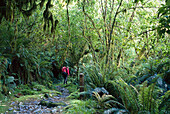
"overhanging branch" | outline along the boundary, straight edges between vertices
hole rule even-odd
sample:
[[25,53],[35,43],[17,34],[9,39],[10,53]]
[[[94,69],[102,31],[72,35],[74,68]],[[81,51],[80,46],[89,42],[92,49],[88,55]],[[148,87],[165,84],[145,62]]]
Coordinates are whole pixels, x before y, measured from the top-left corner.
[[144,9],[149,8],[149,9],[154,8],[161,8],[159,7],[147,7],[139,6],[141,7],[136,7],[126,8],[116,13],[126,12],[127,10],[136,9],[134,8],[140,9],[140,8]]

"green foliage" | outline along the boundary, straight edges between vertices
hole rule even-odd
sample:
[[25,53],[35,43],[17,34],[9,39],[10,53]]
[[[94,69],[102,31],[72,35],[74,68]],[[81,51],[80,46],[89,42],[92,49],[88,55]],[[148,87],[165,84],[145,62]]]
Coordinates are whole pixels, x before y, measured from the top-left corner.
[[24,95],[30,95],[39,94],[37,93],[39,92],[26,89],[22,89],[24,90],[21,90],[21,93]]
[[169,90],[162,96],[161,97],[161,102],[158,108],[160,111],[160,113],[165,113],[169,111],[170,107],[169,108],[170,98],[170,90]]
[[0,38],[0,46],[1,50],[0,52],[6,57],[10,57],[13,56],[11,55],[15,53],[17,54],[19,50],[20,52],[20,47],[24,47],[22,46],[27,47],[29,45],[30,41],[31,40],[24,38],[26,37],[25,34],[19,34],[22,32],[16,32],[17,28],[18,27],[14,25],[16,24],[12,24],[6,21],[4,21],[0,24],[2,25],[0,28],[1,35]]
[[18,101],[19,102],[32,99],[37,99],[38,100],[42,98],[44,96],[42,94],[39,94],[35,95],[27,95],[21,96],[18,98],[14,98],[14,101]]
[[111,71],[111,69],[107,71],[106,69],[103,69],[102,65],[95,63],[97,64],[91,63],[93,64],[89,64],[85,65],[84,69],[83,67],[84,73],[86,75],[85,80],[88,85],[92,88],[100,87],[104,87],[104,86],[108,81],[109,78],[111,78],[111,76],[109,76]]
[[[160,59],[156,59],[150,58],[152,59],[148,60],[148,62],[144,63],[141,64],[139,69],[138,70],[135,75],[136,75],[136,78],[132,79],[131,82],[136,80],[137,81],[133,83],[141,83],[148,79],[149,77],[154,76],[155,76],[156,79],[155,82],[159,76],[160,78],[164,79],[164,81],[168,82],[167,79],[168,81],[167,73],[168,75],[169,67],[169,58]],[[154,80],[151,81],[154,82]]]
[[[0,53],[5,57],[6,57],[10,64],[6,66],[9,69],[7,74],[9,73],[16,76],[14,76],[19,82],[20,83],[25,84],[23,83],[28,83],[34,80],[37,81],[41,82],[45,84],[45,82],[42,82],[41,79],[44,79],[48,81],[51,78],[49,77],[53,77],[53,74],[51,70],[51,57],[47,57],[47,55],[52,55],[51,52],[45,51],[44,52],[41,48],[37,48],[37,50],[33,49],[36,47],[31,47],[34,45],[32,37],[34,37],[37,35],[29,36],[29,31],[26,31],[26,34],[24,30],[29,29],[37,29],[31,26],[33,25],[22,24],[21,22],[25,22],[27,20],[20,20],[19,22],[17,21],[14,23],[8,23],[7,21],[3,21],[1,24],[0,30],[2,33],[1,37],[1,42],[2,49]],[[50,84],[46,82],[47,86],[50,86]],[[24,29],[23,31],[21,30]]]
[[[123,103],[123,107],[127,110],[132,113],[142,113],[144,112],[155,113],[157,114],[163,111],[163,109],[168,110],[167,103],[170,101],[167,101],[167,100],[169,96],[169,92],[167,91],[164,96],[163,95],[161,100],[160,96],[162,93],[162,89],[158,88],[156,85],[156,83],[150,84],[152,85],[147,86],[147,82],[145,82],[142,84],[134,86],[130,85],[127,84],[124,80],[120,78],[119,80],[113,81],[112,82],[115,88],[116,87],[118,89],[120,97]],[[166,102],[165,100],[166,98]]]
[[119,94],[121,97],[121,99],[125,108],[130,112],[134,113],[139,111],[139,105],[137,100],[137,96],[138,92],[136,88],[134,86],[130,85],[130,87],[122,78],[118,78],[120,79],[116,80],[116,82],[112,82],[113,84],[117,86],[119,93]]
[[70,99],[78,99],[80,96],[79,92],[80,94],[79,90],[76,91],[71,93],[67,98]]
[[[160,89],[156,84],[157,78],[162,78],[168,82],[169,66],[169,7],[169,1],[166,0],[165,4],[160,7],[163,2],[159,0],[145,2],[144,0],[123,1],[123,0],[114,1],[110,0],[97,1],[93,0],[84,1],[76,0],[60,0],[52,2],[52,0],[29,0],[25,1],[19,0],[2,0],[2,4],[0,4],[0,77],[0,91],[3,100],[8,98],[2,94],[9,95],[8,93],[30,95],[44,93],[51,93],[62,94],[56,91],[52,81],[60,75],[61,68],[64,64],[76,69],[77,80],[71,82],[77,84],[78,80],[78,75],[80,72],[85,74],[85,90],[89,90],[93,88],[100,87],[106,88],[110,95],[99,96],[96,92],[95,94],[97,100],[86,100],[88,101],[73,100],[70,105],[65,110],[66,113],[78,113],[82,112],[89,113],[100,113],[98,108],[102,109],[102,112],[115,113],[123,112],[134,113],[163,113],[163,110],[168,110],[169,98],[169,91],[162,93],[163,89]],[[77,91],[78,86],[73,84],[61,85],[68,89],[71,94],[68,98],[73,99],[78,99],[83,93]],[[147,85],[144,81],[151,76],[157,77],[152,82]],[[55,70],[51,63],[55,61]],[[14,86],[16,81],[19,85],[19,87]],[[51,71],[57,71],[56,75]],[[43,29],[48,30],[43,32]],[[20,15],[21,13],[25,15]],[[155,31],[157,29],[158,33]],[[54,90],[49,90],[49,88]]]
[[48,0],[46,3],[46,0],[39,0],[41,1],[35,0],[26,0],[28,1],[16,0],[11,1],[9,0],[2,0],[2,1],[0,5],[1,10],[0,11],[1,15],[0,16],[0,24],[3,17],[8,20],[11,21],[13,21],[16,15],[14,14],[20,13],[27,17],[29,17],[34,14],[34,12],[38,10],[39,9],[45,8],[45,10],[43,10],[43,15],[40,16],[43,16],[44,20],[44,30],[46,30],[46,27],[47,25],[49,29],[51,25],[51,33],[52,31],[52,34],[55,29],[58,23],[58,20],[54,18],[52,12],[51,13],[50,9],[53,5],[51,0]]
[[80,100],[72,100],[70,101],[70,105],[64,108],[64,113],[68,114],[73,113],[78,113],[83,112],[85,114],[89,114],[96,113],[96,111],[94,107],[96,107],[96,105],[97,105],[95,101],[88,99],[90,100],[84,100],[86,101]]
[[168,2],[168,0],[167,0],[165,6],[163,3],[162,6],[163,7],[159,8],[158,13],[158,17],[160,18],[159,23],[160,25],[158,27],[158,29],[157,29],[160,36],[160,37],[164,37],[165,35],[165,33],[170,34],[170,24],[169,26],[170,18],[169,14],[170,16],[170,10],[169,12],[170,6],[170,4]]
[[3,94],[2,93],[1,87],[2,89],[1,84],[0,82],[0,113],[4,113],[9,109],[9,105],[8,104],[9,98]]
[[40,104],[40,105],[44,106],[48,106],[46,107],[50,108],[59,106],[63,106],[67,105],[63,102],[59,102],[57,103],[45,101],[41,101]]
[[32,87],[30,87],[38,90],[41,90],[47,88],[43,85],[41,85],[35,82],[31,83]]
[[106,109],[104,110],[111,108],[112,107],[116,107],[116,103],[117,104],[121,106],[123,106],[123,105],[116,101],[116,99],[111,95],[102,94],[104,95],[100,96],[98,93],[94,92],[93,93],[93,94],[97,100],[99,110],[100,109]]
[[78,87],[77,85],[71,83],[65,86],[65,89],[66,87],[69,91],[69,93],[73,93],[73,92],[77,91]]
[[33,83],[30,85],[21,85],[16,87],[14,93],[13,91],[13,95],[18,95],[18,94],[22,96],[25,95],[36,95],[48,93],[50,94],[53,93],[55,95],[61,94],[61,92],[59,92],[56,90],[51,90],[47,87],[43,85],[41,85],[37,83]]
[[156,88],[155,84],[153,84],[147,87],[147,82],[145,83],[142,84],[144,85],[141,85],[139,94],[138,95],[139,103],[141,104],[140,106],[140,110],[143,111],[147,111],[151,113],[157,113],[159,112],[158,108],[160,100],[156,98],[160,97],[158,96],[161,91],[160,89]]
[[1,101],[0,106],[0,113],[5,113],[9,108],[8,104],[7,106],[6,103],[2,103]]

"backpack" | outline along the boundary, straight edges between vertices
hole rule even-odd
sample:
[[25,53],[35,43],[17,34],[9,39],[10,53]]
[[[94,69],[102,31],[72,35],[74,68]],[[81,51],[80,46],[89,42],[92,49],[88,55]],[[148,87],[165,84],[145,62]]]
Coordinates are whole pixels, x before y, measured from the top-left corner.
[[68,73],[67,68],[66,66],[66,72],[62,72],[62,75],[65,76],[67,74],[68,75],[67,71]]
[[66,72],[68,75],[67,66],[66,68]]

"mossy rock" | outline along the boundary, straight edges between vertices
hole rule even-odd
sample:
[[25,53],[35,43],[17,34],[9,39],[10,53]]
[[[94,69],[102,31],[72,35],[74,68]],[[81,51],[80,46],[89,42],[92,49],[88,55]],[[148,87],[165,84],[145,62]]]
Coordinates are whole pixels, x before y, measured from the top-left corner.
[[47,106],[48,108],[60,106],[66,106],[66,103],[64,102],[49,102],[49,104]]
[[56,103],[58,106],[64,106],[68,105],[64,102],[63,101]]
[[66,103],[64,102],[49,102],[48,107],[47,105],[48,108],[60,106],[66,106]]
[[66,103],[61,101],[62,102],[52,102],[41,100],[43,101],[40,101],[39,105],[46,106],[49,108],[53,107],[62,106],[66,106]]
[[92,99],[93,98],[92,93],[91,91],[83,91],[85,92],[80,92],[79,95],[78,99]]
[[48,101],[41,100],[43,101],[40,101],[39,105],[46,106],[48,106]]
[[33,88],[40,89],[44,89],[47,88],[43,85],[34,85]]
[[58,95],[58,94],[62,95],[62,93],[58,91],[52,90],[42,89],[42,91],[40,92],[45,93],[52,93]]
[[57,107],[58,105],[58,104],[51,102],[49,102],[47,106],[49,108],[53,107]]
[[44,97],[47,98],[49,98],[49,94],[45,93]]
[[25,95],[31,95],[38,94],[38,92],[36,91],[25,89],[20,91]]
[[40,94],[36,94],[38,95],[28,95],[20,96],[19,98],[15,98],[14,101],[24,101],[32,99],[36,100],[34,99],[39,99],[44,95]]

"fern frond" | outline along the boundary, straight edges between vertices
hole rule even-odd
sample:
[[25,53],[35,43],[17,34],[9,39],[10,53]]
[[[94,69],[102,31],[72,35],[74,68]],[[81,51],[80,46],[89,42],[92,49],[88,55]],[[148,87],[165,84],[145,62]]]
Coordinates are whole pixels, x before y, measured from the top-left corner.
[[111,103],[116,104],[117,104],[122,107],[126,109],[126,107],[122,104],[117,101],[113,100],[110,100],[104,103],[113,104]]
[[94,97],[95,96],[99,103],[100,101],[101,103],[101,98],[99,94],[97,92],[93,92]]
[[138,112],[139,110],[139,105],[137,99],[137,93],[135,89],[134,89],[135,87],[130,86],[121,78],[120,78],[116,80],[117,81],[113,83],[117,86],[120,93],[121,98],[125,107],[127,108],[125,109],[132,110],[134,111],[132,112]]
[[166,94],[162,96],[161,101],[162,101],[158,108],[160,111],[166,110],[164,111],[166,111],[170,109],[170,104],[169,106],[170,102],[170,90],[169,90],[165,93]]
[[140,111],[149,111],[151,113],[158,113],[158,105],[159,99],[157,99],[157,93],[155,93],[156,89],[155,91],[156,88],[155,87],[156,83],[151,85],[147,87],[147,82],[145,82],[144,81],[143,86],[140,90],[138,95],[138,99],[140,106]]
[[101,109],[102,108],[111,108],[112,106],[112,104],[117,104],[121,105],[121,104],[113,100],[114,99],[115,99],[112,95],[108,95],[104,94],[101,96],[96,92],[93,92],[93,94],[96,98]]
[[130,86],[134,89],[137,94],[139,93],[137,89],[132,85],[130,83]]

